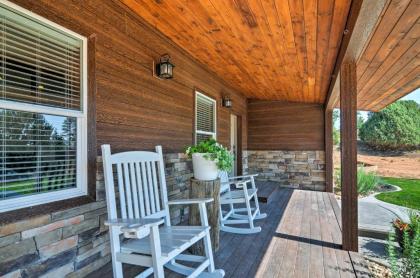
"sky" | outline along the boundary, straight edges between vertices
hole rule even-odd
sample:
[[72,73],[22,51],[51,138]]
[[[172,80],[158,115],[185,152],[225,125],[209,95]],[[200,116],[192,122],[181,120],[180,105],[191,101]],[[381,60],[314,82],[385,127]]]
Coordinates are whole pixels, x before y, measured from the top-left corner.
[[57,133],[61,134],[63,130],[62,131],[62,126],[64,121],[66,117],[44,114],[44,117],[47,122],[48,122],[56,129]]

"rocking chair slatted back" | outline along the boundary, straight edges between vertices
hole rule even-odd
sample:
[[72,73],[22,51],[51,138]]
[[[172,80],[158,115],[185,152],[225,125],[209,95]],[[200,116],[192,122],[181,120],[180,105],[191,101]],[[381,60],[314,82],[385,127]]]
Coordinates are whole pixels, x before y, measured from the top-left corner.
[[220,192],[223,193],[229,190],[230,188],[229,177],[227,172],[225,171],[219,171],[219,176],[221,184]]
[[[105,183],[108,205],[108,214],[113,219],[120,218],[124,219],[137,218],[164,218],[166,226],[170,226],[168,202],[162,150],[161,146],[156,146],[156,152],[133,151],[120,153],[111,155],[110,145],[103,145],[102,150],[104,167]],[[119,193],[120,209],[120,215],[117,214],[114,179],[116,173],[116,179]]]

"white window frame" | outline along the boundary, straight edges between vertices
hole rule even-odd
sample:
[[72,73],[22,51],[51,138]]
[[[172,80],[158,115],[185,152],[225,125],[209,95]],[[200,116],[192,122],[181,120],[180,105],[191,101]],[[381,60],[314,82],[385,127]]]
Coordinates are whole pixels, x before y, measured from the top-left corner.
[[[210,135],[216,140],[217,140],[217,104],[216,100],[198,91],[195,91],[195,122],[194,131],[195,129],[194,136],[194,143],[197,144],[197,134]],[[213,119],[214,127],[214,132],[210,132],[199,130],[197,128],[197,118],[198,114],[197,107],[198,97],[196,96],[199,96],[208,100],[214,103],[214,111],[213,115],[214,115]]]
[[4,212],[32,206],[39,205],[72,198],[87,195],[87,108],[88,104],[87,79],[87,38],[76,33],[49,20],[8,1],[4,0],[0,0],[1,4],[19,12],[33,19],[41,22],[50,27],[57,29],[66,34],[74,37],[82,41],[81,78],[81,87],[82,100],[81,98],[82,111],[52,107],[36,104],[23,103],[18,101],[0,100],[0,109],[5,109],[16,110],[60,116],[72,117],[77,119],[77,130],[76,187],[52,192],[35,194],[21,197],[17,197],[0,201],[0,212]]

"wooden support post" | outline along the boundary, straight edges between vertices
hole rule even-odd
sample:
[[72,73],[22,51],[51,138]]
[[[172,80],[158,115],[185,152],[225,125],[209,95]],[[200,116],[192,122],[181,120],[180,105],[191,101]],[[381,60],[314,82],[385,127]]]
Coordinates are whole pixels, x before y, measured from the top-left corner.
[[325,136],[324,134],[325,140],[325,175],[326,187],[325,191],[328,192],[333,192],[333,170],[334,172],[333,163],[333,125],[332,118],[333,110],[331,109],[325,109],[325,113],[324,117],[325,125],[324,123]]
[[341,140],[341,176],[342,198],[342,241],[344,250],[353,251],[358,252],[358,218],[357,185],[357,130],[356,126],[357,104],[357,88],[356,65],[354,61],[342,63],[340,74],[340,105],[341,113],[340,118]]

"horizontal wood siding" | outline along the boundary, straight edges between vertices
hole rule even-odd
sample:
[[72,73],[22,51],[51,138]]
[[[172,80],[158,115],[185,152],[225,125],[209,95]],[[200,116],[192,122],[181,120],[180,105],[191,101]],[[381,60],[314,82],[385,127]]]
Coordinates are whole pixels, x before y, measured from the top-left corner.
[[[230,88],[219,78],[168,39],[147,24],[136,14],[119,1],[103,1],[99,0],[81,1],[52,1],[44,0],[38,1],[14,0],[13,2],[84,36],[96,35],[95,55],[97,92],[96,97],[96,131],[98,152],[101,144],[110,143],[114,152],[132,149],[151,149],[157,144],[162,144],[165,152],[182,152],[185,145],[191,144],[193,140],[193,111],[194,89],[197,88],[218,101],[217,113],[218,117],[218,140],[225,145],[229,145],[229,110],[220,106],[221,95],[228,95],[233,99],[233,112],[242,116],[243,123],[244,147],[247,143],[246,136],[246,100],[241,93]],[[152,62],[165,53],[171,54],[172,61],[176,66],[173,80],[160,80],[152,76]]]
[[324,150],[324,113],[321,105],[313,104],[290,103],[274,101],[262,101],[252,100],[248,102],[248,150]]

